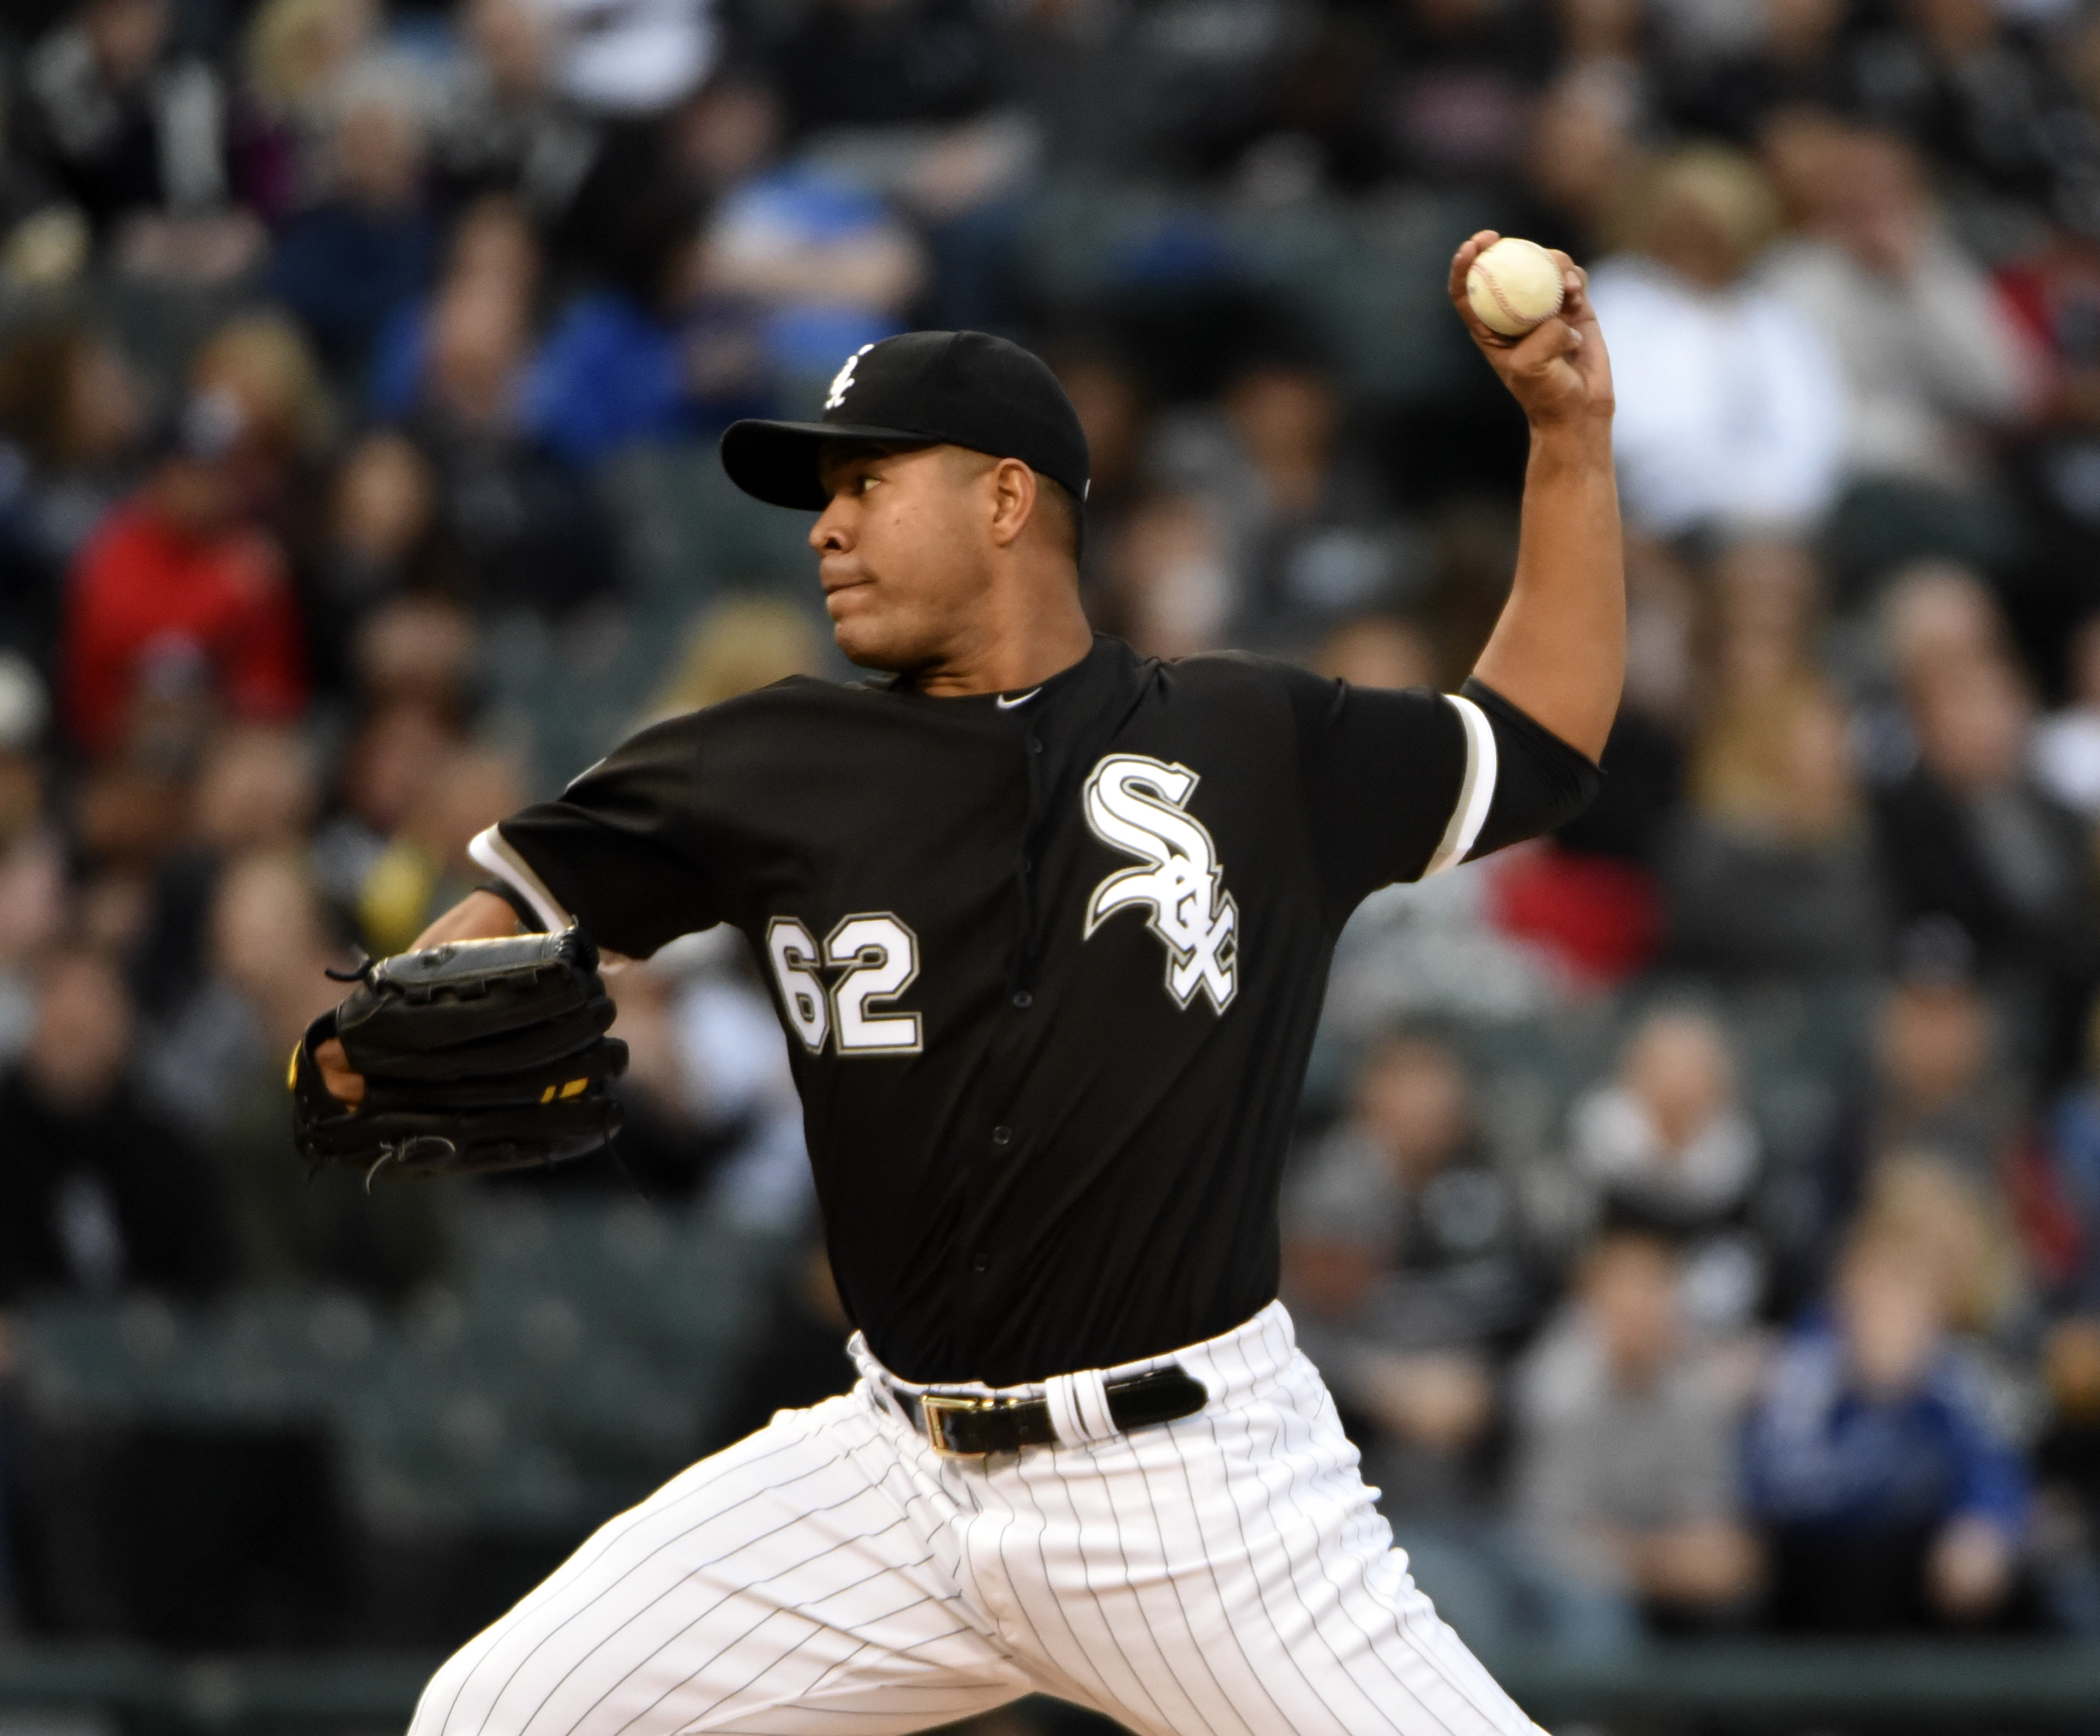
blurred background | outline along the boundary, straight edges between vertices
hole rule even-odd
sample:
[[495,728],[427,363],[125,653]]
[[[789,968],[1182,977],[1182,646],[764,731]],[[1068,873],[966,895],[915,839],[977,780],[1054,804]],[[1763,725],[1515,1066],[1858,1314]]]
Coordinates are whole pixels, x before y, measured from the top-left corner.
[[[1630,674],[1601,800],[1561,836],[1367,903],[1343,937],[1286,1197],[1286,1293],[1427,1588],[1556,1731],[2100,1728],[2100,6],[2073,0],[7,0],[0,40],[0,1722],[7,1736],[398,1729],[425,1672],[613,1513],[697,1456],[848,1380],[777,1019],[735,937],[695,936],[617,980],[628,1125],[615,1155],[536,1178],[378,1190],[304,1172],[289,1147],[281,1059],[356,951],[395,952],[474,880],[465,841],[648,722],[801,670],[838,677],[798,518],[731,491],[712,442],[738,414],[811,412],[844,356],[912,325],[986,327],[1037,346],[1079,406],[1096,464],[1084,581],[1097,623],[1163,656],[1238,645],[1370,683],[1456,682],[1487,634],[1511,572],[1525,431],[1443,302],[1451,249],[1488,225],[1564,248],[1587,266],[1618,376],[1617,457],[1630,529]],[[1077,1730],[1075,1716],[1036,1702],[986,1721],[1006,1736]]]

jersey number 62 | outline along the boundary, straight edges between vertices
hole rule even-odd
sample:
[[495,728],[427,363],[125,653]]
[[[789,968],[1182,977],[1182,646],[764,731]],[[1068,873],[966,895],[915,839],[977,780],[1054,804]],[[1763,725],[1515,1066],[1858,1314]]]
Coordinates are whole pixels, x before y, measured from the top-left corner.
[[[848,915],[835,926],[820,948],[805,924],[792,917],[774,917],[767,925],[766,948],[790,1027],[810,1054],[821,1053],[829,1039],[840,1054],[917,1054],[922,1047],[921,1018],[913,1012],[872,1013],[870,1007],[892,1001],[915,980],[919,972],[919,945],[913,932],[892,913]],[[844,970],[828,987],[819,970],[825,966]]]

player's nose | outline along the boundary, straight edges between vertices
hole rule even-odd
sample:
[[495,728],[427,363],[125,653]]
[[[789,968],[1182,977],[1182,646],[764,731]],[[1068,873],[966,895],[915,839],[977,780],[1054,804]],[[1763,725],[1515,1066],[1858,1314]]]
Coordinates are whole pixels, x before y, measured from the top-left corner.
[[845,496],[835,496],[812,527],[809,537],[811,547],[820,554],[844,551],[852,545],[849,521],[849,515]]

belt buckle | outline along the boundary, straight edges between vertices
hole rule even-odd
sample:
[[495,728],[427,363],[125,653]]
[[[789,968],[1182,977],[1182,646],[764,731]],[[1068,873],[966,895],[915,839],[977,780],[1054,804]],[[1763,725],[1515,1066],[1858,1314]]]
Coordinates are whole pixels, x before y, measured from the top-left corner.
[[929,1441],[937,1452],[946,1456],[983,1456],[982,1453],[972,1453],[950,1445],[946,1437],[945,1419],[948,1414],[994,1411],[1000,1408],[1003,1402],[992,1398],[928,1394],[919,1396]]

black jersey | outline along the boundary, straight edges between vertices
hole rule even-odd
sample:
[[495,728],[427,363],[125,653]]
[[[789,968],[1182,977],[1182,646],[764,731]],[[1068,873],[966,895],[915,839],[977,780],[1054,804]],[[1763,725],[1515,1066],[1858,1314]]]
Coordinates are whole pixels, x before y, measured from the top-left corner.
[[898,683],[841,686],[798,678],[646,730],[578,779],[559,800],[527,809],[477,841],[477,855],[554,921],[571,914],[610,949],[643,956],[677,935],[726,921],[743,932],[772,987],[788,1036],[832,1261],[846,1306],[880,1358],[907,1379],[1004,1385],[1134,1360],[1227,1331],[1276,1295],[1280,1177],[1336,934],[1365,893],[1460,858],[1480,830],[1494,780],[1494,738],[1477,705],[1428,691],[1356,689],[1273,662],[1229,653],[1160,664],[1103,638],[1083,661],[1030,693],[932,699]]

